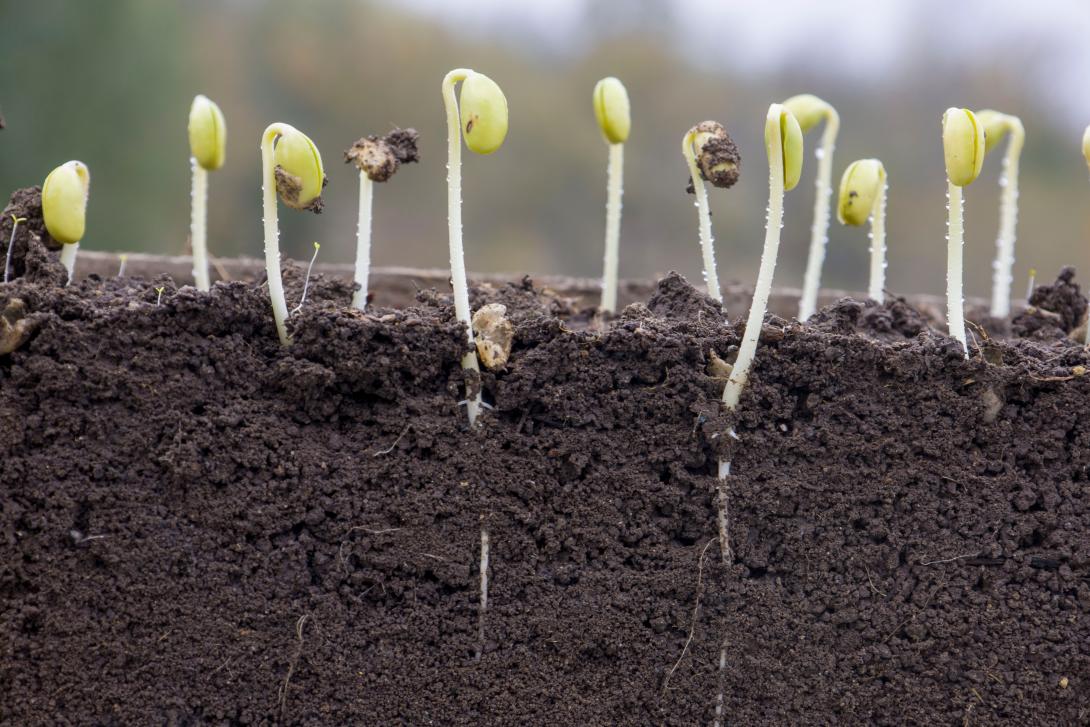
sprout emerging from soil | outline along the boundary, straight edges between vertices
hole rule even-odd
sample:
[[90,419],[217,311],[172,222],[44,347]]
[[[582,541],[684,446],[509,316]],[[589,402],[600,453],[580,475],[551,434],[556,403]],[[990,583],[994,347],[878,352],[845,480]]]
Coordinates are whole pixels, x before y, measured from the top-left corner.
[[838,220],[843,224],[862,226],[869,218],[871,225],[871,254],[868,296],[879,303],[883,302],[884,295],[886,260],[885,229],[885,216],[887,177],[884,166],[879,159],[866,159],[853,162],[845,171],[840,184],[838,204]]
[[688,191],[695,194],[699,225],[699,234],[703,260],[704,278],[708,295],[722,304],[722,296],[715,262],[710,212],[704,180],[719,188],[730,188],[739,180],[741,159],[735,144],[721,123],[714,121],[704,121],[690,129],[683,137],[682,152],[687,164],[690,176]]
[[1010,312],[1011,285],[1013,281],[1014,249],[1015,243],[1019,193],[1018,184],[1020,155],[1023,147],[1025,134],[1023,125],[1018,117],[991,110],[981,110],[975,114],[985,135],[985,155],[989,154],[1009,133],[1010,139],[1002,163],[1002,171],[999,181],[1000,191],[999,228],[996,243],[996,257],[993,263],[993,284],[990,315],[997,318],[1006,318]]
[[85,232],[86,210],[89,192],[89,171],[87,166],[79,161],[70,161],[52,170],[42,185],[42,210],[45,226],[51,237],[63,245],[60,260],[68,272],[68,283],[72,280],[79,243]]
[[974,113],[968,109],[951,107],[945,112],[943,118],[943,141],[946,171],[948,179],[948,236],[947,296],[949,333],[960,343],[967,359],[968,353],[965,326],[963,296],[963,209],[962,188],[973,182],[980,174],[985,152],[985,141],[983,129]]
[[609,155],[607,173],[607,197],[605,242],[601,310],[612,313],[616,310],[619,257],[619,241],[623,187],[623,146],[630,134],[631,122],[629,97],[623,84],[616,77],[607,77],[597,82],[593,95],[594,114],[605,140],[609,145]]
[[818,159],[818,166],[815,184],[816,192],[810,244],[798,319],[803,322],[815,313],[822,269],[825,257],[830,219],[830,204],[833,154],[840,123],[837,111],[824,100],[809,94],[800,94],[787,99],[783,104],[796,118],[804,134],[824,120],[825,126],[820,145],[815,152]]
[[[488,155],[499,149],[505,139],[508,127],[508,110],[506,98],[498,85],[486,76],[468,69],[451,70],[443,79],[441,87],[446,113],[448,132],[448,216],[451,276],[456,318],[465,325],[470,350],[461,359],[462,369],[473,373],[474,382],[467,394],[467,413],[471,427],[475,423],[481,404],[481,395],[477,381],[479,372],[471,320],[463,247],[461,213],[461,141],[463,137],[469,149],[477,154]],[[455,95],[455,85],[462,81],[460,97]]]
[[312,141],[304,134],[288,124],[274,123],[267,127],[261,140],[265,247],[265,256],[269,290],[275,323],[281,343],[288,346],[291,342],[286,329],[287,309],[280,267],[279,234],[276,199],[278,195],[285,204],[292,208],[320,213],[322,208],[321,193],[326,181],[319,151]]
[[358,287],[353,296],[352,304],[356,309],[364,310],[368,300],[372,228],[373,182],[387,182],[403,163],[411,163],[420,161],[417,146],[419,135],[416,129],[405,129],[396,129],[384,137],[370,135],[357,140],[344,154],[346,163],[354,163],[359,170],[359,197],[355,281]]
[[9,282],[12,254],[16,234],[19,224],[26,221],[26,218],[16,216],[12,213],[11,218],[13,223],[8,245],[3,276],[3,283]]
[[[783,194],[797,186],[801,174],[804,154],[803,135],[799,124],[790,110],[779,104],[771,104],[767,113],[764,134],[765,147],[769,162],[769,200],[766,233],[756,286],[739,351],[723,393],[723,401],[729,411],[736,409],[754,359],[770,293],[778,252],[783,215]],[[724,562],[730,562],[730,553],[727,525],[727,492],[724,480],[730,475],[730,459],[720,459],[719,464],[719,522],[721,551]],[[732,429],[727,436],[737,437]]]
[[193,274],[196,287],[201,291],[208,291],[210,287],[207,250],[207,209],[208,181],[207,172],[217,170],[224,165],[226,150],[226,129],[224,117],[218,106],[204,95],[197,95],[193,101],[189,116],[188,131],[191,154],[192,181],[191,196],[191,243],[193,262]]

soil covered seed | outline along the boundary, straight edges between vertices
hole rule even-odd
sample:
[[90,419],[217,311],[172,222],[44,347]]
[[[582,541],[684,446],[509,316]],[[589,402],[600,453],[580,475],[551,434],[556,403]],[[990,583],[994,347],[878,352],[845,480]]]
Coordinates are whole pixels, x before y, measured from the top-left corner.
[[346,163],[353,163],[373,181],[378,182],[388,181],[402,164],[419,162],[418,144],[419,134],[415,129],[408,129],[395,129],[385,136],[370,135],[357,140],[344,154]]
[[[741,157],[736,145],[720,122],[710,121],[703,121],[695,127],[698,133],[696,138],[697,148],[697,165],[704,180],[719,188],[731,188],[740,177]],[[696,193],[690,178],[686,191],[691,194]]]

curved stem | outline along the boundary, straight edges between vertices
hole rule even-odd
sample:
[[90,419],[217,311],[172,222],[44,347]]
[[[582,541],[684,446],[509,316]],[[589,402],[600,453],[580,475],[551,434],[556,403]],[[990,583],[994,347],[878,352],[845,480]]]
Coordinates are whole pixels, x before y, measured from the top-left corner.
[[193,268],[192,272],[197,289],[206,292],[210,289],[206,236],[207,220],[207,193],[208,175],[206,170],[198,164],[196,158],[191,158],[192,177],[191,200],[191,228],[190,232]]
[[271,124],[262,135],[261,150],[262,156],[263,204],[266,266],[269,292],[275,324],[280,341],[284,345],[290,345],[291,341],[286,329],[287,308],[280,267],[279,235],[277,209],[277,194],[274,168],[273,143],[282,133],[285,127],[280,124]]
[[947,312],[949,334],[960,343],[967,359],[968,355],[963,305],[963,207],[962,188],[948,181],[948,206],[949,210],[948,223]]
[[607,196],[603,288],[600,309],[612,313],[616,311],[619,257],[619,241],[623,187],[623,143],[610,144],[607,178]]
[[79,241],[69,244],[64,244],[60,256],[60,261],[66,269],[68,274],[67,284],[70,284],[73,278],[75,263],[79,246]]
[[[458,82],[464,80],[471,71],[465,69],[455,69],[448,73],[441,84],[447,120],[448,144],[448,217],[451,277],[456,318],[465,324],[470,350],[462,357],[461,364],[465,371],[479,372],[471,319],[463,249],[461,207],[461,133],[458,104],[454,86]],[[467,413],[471,427],[475,423],[481,404],[481,395],[478,382],[476,392],[467,391]]]
[[888,186],[883,176],[871,220],[871,247],[870,272],[868,297],[880,304],[884,301],[886,258],[885,212]]
[[[738,404],[753,362],[766,310],[778,253],[783,215],[784,185],[784,168],[783,151],[779,127],[779,111],[771,108],[765,125],[776,124],[775,133],[766,135],[776,147],[767,149],[769,161],[769,200],[765,239],[759,269],[757,282],[738,354],[723,393],[723,401],[728,411],[734,411]],[[718,517],[722,558],[726,564],[732,559],[728,535],[727,501],[728,497],[726,481],[731,472],[731,459],[720,459],[718,465]],[[727,435],[733,438],[738,438],[732,428]]]
[[815,187],[816,192],[810,244],[798,317],[801,322],[807,320],[816,310],[821,274],[826,252],[830,219],[832,162],[839,125],[839,114],[830,106],[827,113],[821,144],[817,151],[818,165]]
[[1000,179],[1000,215],[999,230],[996,243],[996,256],[993,266],[993,285],[990,315],[997,318],[1006,318],[1010,312],[1011,287],[1013,279],[1014,252],[1018,207],[1018,184],[1020,155],[1024,142],[1024,128],[1020,120],[1015,117],[1009,117],[1010,140],[1002,162],[1003,166]]
[[[771,155],[769,208],[766,225],[766,233],[756,286],[738,355],[723,393],[723,401],[730,411],[736,408],[753,362],[766,310],[779,249],[783,212],[784,188],[782,151]],[[778,130],[775,139],[779,139]]]
[[352,306],[361,311],[365,309],[367,303],[371,249],[373,182],[362,169],[359,174],[360,180],[357,237],[357,247],[355,267],[355,282],[359,286],[353,296]]
[[703,273],[708,295],[720,303],[723,301],[717,273],[714,252],[710,213],[705,183],[697,166],[693,145],[696,134],[691,129],[683,138],[682,150],[691,176],[698,210],[700,243],[702,251],[704,272]]

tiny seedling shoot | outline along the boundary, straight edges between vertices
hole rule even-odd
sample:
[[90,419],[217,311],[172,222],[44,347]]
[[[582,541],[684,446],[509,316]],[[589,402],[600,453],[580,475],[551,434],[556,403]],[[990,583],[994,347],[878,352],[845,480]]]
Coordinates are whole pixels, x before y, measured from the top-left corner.
[[[803,135],[799,124],[790,110],[780,104],[771,104],[767,113],[764,134],[764,142],[769,164],[769,200],[765,239],[754,293],[739,351],[723,393],[723,401],[728,411],[733,412],[737,407],[754,359],[758,341],[763,324],[778,254],[783,216],[784,193],[797,186],[802,172],[803,156]],[[719,464],[719,523],[721,552],[724,562],[729,562],[731,558],[728,535],[726,478],[730,475],[730,459],[720,459]],[[732,428],[728,436],[737,438]]]
[[[466,326],[469,349],[460,362],[463,369],[471,373],[474,381],[467,393],[467,414],[471,426],[475,423],[481,406],[481,395],[479,387],[479,368],[471,320],[463,248],[461,210],[461,141],[463,137],[468,148],[477,154],[488,155],[499,149],[505,139],[508,127],[508,110],[506,98],[498,85],[489,77],[468,69],[459,68],[451,71],[443,79],[441,88],[446,112],[448,136],[448,217],[451,275],[456,318]],[[460,96],[455,95],[455,85],[462,82]]]
[[949,333],[960,343],[966,358],[968,353],[964,314],[963,289],[963,247],[964,237],[962,188],[973,182],[980,174],[985,152],[985,142],[983,130],[974,113],[968,109],[951,107],[943,115],[943,140],[945,164],[948,181],[948,236],[947,296]]
[[882,304],[884,297],[886,261],[885,214],[887,187],[887,175],[883,164],[877,158],[854,161],[845,171],[840,184],[838,199],[838,219],[843,225],[862,226],[869,218],[871,225],[870,269],[868,291],[868,298]]
[[320,153],[310,138],[288,124],[272,123],[263,133],[261,142],[262,164],[265,252],[268,285],[275,323],[281,343],[288,346],[291,342],[286,329],[287,308],[280,267],[279,232],[276,200],[277,194],[288,207],[320,213],[322,206],[321,192],[326,182]]
[[821,274],[826,252],[830,219],[830,204],[833,154],[840,123],[838,114],[832,106],[818,97],[808,94],[800,94],[787,99],[783,104],[796,118],[804,135],[824,119],[825,126],[820,145],[815,152],[818,162],[815,185],[816,192],[809,250],[799,311],[799,321],[805,321],[815,312],[820,284]]
[[226,130],[224,117],[218,106],[204,95],[197,95],[193,101],[189,115],[188,130],[191,154],[192,183],[191,194],[191,242],[193,265],[193,274],[196,287],[201,291],[209,291],[210,285],[207,246],[207,222],[208,172],[221,168],[225,162]]
[[13,214],[11,218],[13,222],[7,249],[3,278],[4,283],[9,282],[11,267],[12,253],[16,236],[17,229],[21,223],[26,221],[26,218],[18,217]]
[[418,131],[411,129],[396,129],[384,137],[370,135],[357,140],[344,154],[346,163],[354,163],[359,170],[359,197],[355,275],[356,290],[351,301],[354,308],[364,310],[368,300],[369,290],[368,283],[370,267],[372,228],[373,182],[387,182],[399,168],[401,164],[419,161],[417,146]]
[[72,280],[79,243],[84,234],[89,187],[89,171],[86,165],[79,161],[70,161],[52,170],[42,185],[42,210],[45,226],[51,237],[63,245],[60,260],[68,272],[68,283]]
[[990,313],[995,318],[1006,318],[1010,312],[1011,288],[1013,280],[1014,251],[1018,210],[1018,189],[1019,163],[1025,135],[1023,124],[1018,117],[991,110],[982,110],[975,114],[984,132],[985,142],[985,156],[995,148],[1009,132],[1010,138],[1002,163],[1002,172],[999,180],[1000,190],[999,226],[996,244],[996,257],[993,263],[993,283]]
[[602,295],[600,309],[613,314],[616,310],[619,257],[619,242],[623,187],[623,147],[629,136],[631,125],[630,105],[627,92],[621,81],[614,77],[608,77],[599,81],[594,88],[593,99],[594,113],[604,139],[609,145],[609,153],[607,173],[607,191],[606,224]]
[[703,260],[703,273],[708,295],[719,302],[723,301],[715,261],[710,212],[704,180],[719,188],[730,188],[739,180],[741,159],[735,144],[721,123],[714,121],[704,121],[690,129],[683,137],[682,150],[690,175],[690,181],[687,190],[695,194],[698,213],[699,236]]

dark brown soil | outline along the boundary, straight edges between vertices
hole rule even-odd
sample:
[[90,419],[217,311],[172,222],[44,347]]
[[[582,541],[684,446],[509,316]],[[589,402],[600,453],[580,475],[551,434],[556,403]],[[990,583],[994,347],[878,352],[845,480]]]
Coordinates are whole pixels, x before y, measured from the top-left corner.
[[[723,382],[706,374],[712,350],[729,361],[740,332],[713,302],[674,275],[611,323],[576,329],[558,317],[568,303],[524,283],[474,292],[476,304],[503,302],[516,329],[507,369],[482,375],[488,409],[476,431],[467,427],[459,357],[466,346],[445,294],[424,293],[415,308],[350,311],[351,286],[318,281],[291,324],[294,346],[278,345],[266,294],[259,284],[217,284],[208,295],[164,280],[90,279],[66,290],[49,281],[47,258],[38,277],[0,286],[0,310],[18,297],[34,330],[0,365],[0,725],[158,725],[708,725],[722,693],[724,724],[1081,724],[1090,718],[1090,380],[1084,348],[1066,339],[991,341],[969,359],[898,300],[881,307],[843,301],[808,327],[768,318],[750,386],[737,413],[730,495],[732,565],[721,564],[716,541],[715,460],[729,422],[718,405]],[[491,534],[490,590],[482,657],[477,661],[480,528]],[[301,274],[286,274],[290,308],[299,297]]]

